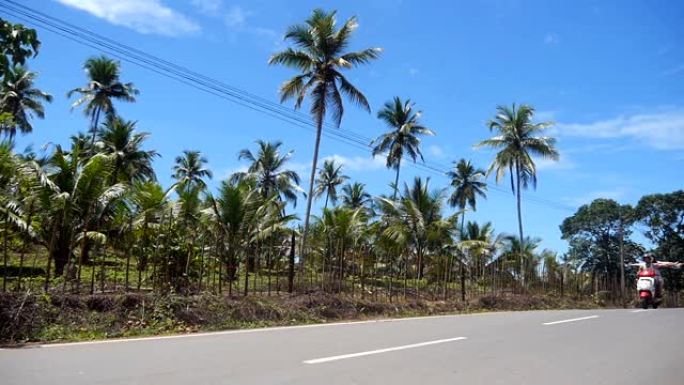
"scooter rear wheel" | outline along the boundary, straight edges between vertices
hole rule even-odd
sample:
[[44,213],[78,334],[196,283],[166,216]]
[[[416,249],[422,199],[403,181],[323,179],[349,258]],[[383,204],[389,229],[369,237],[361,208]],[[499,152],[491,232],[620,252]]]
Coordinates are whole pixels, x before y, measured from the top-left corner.
[[649,305],[649,302],[647,298],[644,298],[640,300],[640,307],[643,309],[648,309]]

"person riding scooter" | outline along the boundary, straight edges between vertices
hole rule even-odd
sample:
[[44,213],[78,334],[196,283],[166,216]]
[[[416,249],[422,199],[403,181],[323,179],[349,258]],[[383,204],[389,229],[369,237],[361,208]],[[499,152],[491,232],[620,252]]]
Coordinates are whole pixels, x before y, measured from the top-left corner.
[[663,280],[659,268],[672,268],[677,269],[681,267],[683,263],[677,262],[660,262],[655,259],[654,255],[650,253],[646,253],[643,257],[643,262],[630,264],[628,266],[638,266],[639,270],[637,276],[639,279],[637,283],[642,305],[645,309],[651,303],[655,309],[662,298],[663,290]]

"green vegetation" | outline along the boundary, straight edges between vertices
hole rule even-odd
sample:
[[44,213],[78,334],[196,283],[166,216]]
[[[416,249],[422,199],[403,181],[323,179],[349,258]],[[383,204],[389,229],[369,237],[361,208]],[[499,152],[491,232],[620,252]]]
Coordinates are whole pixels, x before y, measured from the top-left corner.
[[[344,112],[341,95],[369,111],[365,96],[346,80],[342,72],[378,58],[379,48],[345,53],[357,23],[353,17],[337,28],[334,12],[315,11],[304,24],[289,27],[285,36],[296,46],[274,55],[269,62],[293,67],[301,72],[281,87],[282,100],[294,99],[297,108],[308,98],[317,130],[303,226],[291,211],[303,192],[299,175],[288,167],[291,156],[282,142],[257,140],[255,150],[243,149],[237,159],[248,162],[247,169],[221,181],[217,191],[209,191],[207,182],[213,175],[202,152],[188,149],[175,159],[173,186],[161,186],[156,180],[153,162],[159,153],[145,147],[149,134],[138,131],[137,123],[117,115],[116,103],[134,101],[139,91],[130,83],[122,83],[120,63],[104,56],[86,59],[87,85],[68,92],[80,95],[74,106],[83,106],[91,132],[75,134],[68,145],[55,145],[44,159],[14,150],[15,133],[29,134],[33,117],[43,118],[50,95],[32,86],[37,75],[25,69],[27,60],[39,53],[36,32],[0,19],[1,132],[0,155],[0,236],[3,299],[0,339],[71,339],[302,322],[314,322],[367,315],[429,314],[467,309],[529,308],[588,304],[597,298],[618,299],[620,261],[633,262],[644,249],[631,237],[635,223],[646,228],[645,234],[663,260],[684,259],[684,191],[645,196],[635,208],[602,198],[582,207],[562,224],[563,237],[570,242],[570,251],[560,256],[550,250],[539,250],[540,239],[524,236],[520,191],[538,183],[533,156],[558,159],[554,138],[541,135],[551,123],[535,123],[532,106],[499,107],[488,126],[496,135],[477,144],[498,150],[489,169],[499,182],[508,172],[517,201],[519,235],[497,234],[493,224],[466,221],[466,214],[487,196],[486,172],[464,159],[454,162],[449,188],[441,188],[421,177],[402,183],[399,178],[402,159],[423,160],[420,136],[436,134],[420,122],[421,114],[410,100],[397,97],[386,103],[377,116],[390,129],[373,143],[373,155],[386,157],[386,165],[395,172],[390,194],[372,197],[363,184],[351,181],[340,164],[328,160],[318,169],[318,150],[326,114],[338,125]],[[681,291],[682,274],[674,271],[667,278],[672,294]],[[507,298],[538,303],[534,305],[497,306]],[[340,315],[326,315],[330,308],[348,306],[356,310]],[[322,211],[309,215],[314,199],[324,199]],[[307,299],[325,298],[325,304],[306,307]],[[251,312],[249,317],[235,315],[242,310]],[[447,204],[459,211],[447,213]]]

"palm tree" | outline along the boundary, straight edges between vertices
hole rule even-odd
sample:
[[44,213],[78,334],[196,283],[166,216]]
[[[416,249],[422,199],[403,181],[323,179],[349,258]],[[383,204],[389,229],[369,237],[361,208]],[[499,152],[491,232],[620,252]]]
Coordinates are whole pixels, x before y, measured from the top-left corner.
[[181,189],[189,189],[196,186],[203,190],[207,187],[204,178],[212,179],[213,175],[212,171],[203,166],[209,161],[198,151],[190,150],[184,150],[182,156],[177,156],[175,159],[175,164],[173,168],[174,173],[173,178],[177,180],[178,184]]
[[323,166],[319,172],[319,176],[316,180],[316,185],[314,193],[315,197],[321,197],[324,193],[326,197],[325,202],[324,209],[327,209],[327,205],[329,200],[334,204],[336,203],[338,198],[337,191],[337,187],[350,178],[342,173],[342,165],[337,165],[333,159],[323,161]]
[[342,75],[342,70],[350,69],[378,58],[381,51],[379,48],[370,48],[359,51],[345,52],[350,42],[352,34],[358,25],[355,17],[350,18],[337,30],[336,12],[326,12],[316,8],[304,23],[290,26],[285,33],[285,38],[291,41],[297,48],[288,48],[270,57],[269,65],[279,64],[294,68],[301,73],[286,81],[280,88],[281,102],[295,98],[295,108],[300,108],[305,98],[309,96],[311,105],[310,112],[316,124],[316,136],[310,176],[302,244],[303,258],[305,260],[308,230],[321,135],[326,114],[330,115],[339,128],[344,110],[341,93],[357,105],[370,112],[370,106],[365,96]]
[[[229,279],[234,281],[239,256],[243,259],[245,270],[244,295],[247,295],[249,279],[248,262],[254,258],[254,243],[258,241],[262,242],[276,231],[280,231],[286,223],[294,219],[293,215],[282,215],[284,203],[274,193],[267,199],[263,198],[262,191],[256,188],[254,179],[245,178],[241,180],[231,180],[222,182],[217,198],[209,195],[208,200],[210,207],[204,212],[211,216],[218,226],[220,237],[219,257],[226,266]],[[228,287],[232,289],[232,284]]]
[[45,115],[44,108],[42,102],[51,102],[53,98],[51,95],[33,87],[36,76],[35,72],[28,71],[23,67],[17,65],[6,72],[2,82],[2,98],[0,101],[0,111],[10,114],[12,119],[11,124],[0,127],[0,130],[5,131],[11,140],[16,133],[17,127],[23,133],[31,133],[33,128],[29,120],[34,116],[43,119]]
[[0,18],[0,39],[3,43],[0,47],[0,77],[3,77],[13,65],[24,65],[27,58],[29,58],[37,56],[41,43],[38,39],[36,30],[28,28],[21,24],[14,24],[4,19]]
[[[451,206],[460,208],[461,216],[461,241],[464,241],[465,210],[468,205],[474,211],[476,208],[476,200],[478,196],[485,198],[486,183],[479,180],[485,176],[485,171],[474,167],[471,162],[461,159],[458,163],[454,162],[454,169],[449,171],[447,175],[451,180],[451,185],[454,190],[448,201]],[[461,251],[460,262],[461,290],[461,297],[462,301],[466,301],[465,255]]]
[[509,236],[504,239],[507,242],[506,247],[501,257],[505,260],[513,261],[517,258],[523,263],[519,263],[519,269],[517,272],[520,276],[533,275],[536,270],[536,266],[540,263],[539,257],[536,253],[536,249],[539,247],[541,240],[538,238],[525,237],[522,242],[514,236]]
[[145,132],[135,132],[136,122],[132,121],[126,121],[119,117],[115,117],[110,119],[104,124],[104,128],[98,134],[99,139],[98,143],[102,151],[107,154],[111,154],[115,160],[114,170],[112,178],[114,183],[119,182],[129,183],[136,181],[154,180],[156,179],[154,170],[152,166],[152,160],[160,154],[153,150],[146,151],[141,149],[143,142],[148,138],[149,134]]
[[485,171],[481,169],[476,169],[471,162],[461,158],[458,163],[454,162],[454,169],[447,172],[447,176],[451,179],[451,185],[454,190],[448,201],[452,207],[459,207],[462,212],[461,223],[461,233],[464,229],[465,217],[465,211],[467,205],[475,212],[476,207],[476,201],[477,197],[486,198],[486,193],[487,187],[486,183],[480,180],[485,176]]
[[[554,160],[559,160],[559,154],[555,146],[556,138],[538,135],[551,126],[552,122],[533,123],[534,108],[524,104],[517,107],[514,103],[511,108],[504,106],[498,106],[496,118],[488,122],[490,131],[495,131],[497,135],[489,139],[481,141],[475,147],[487,147],[499,150],[489,168],[488,173],[496,170],[496,179],[497,183],[504,177],[506,172],[510,174],[512,191],[516,193],[519,237],[519,244],[524,242],[521,207],[521,189],[525,189],[531,184],[535,189],[537,184],[536,167],[532,156],[538,156]],[[524,270],[521,265],[521,280],[524,288],[525,282]],[[521,254],[520,264],[523,263]]]
[[386,154],[386,167],[396,169],[393,200],[397,198],[401,161],[405,153],[415,162],[418,157],[423,160],[423,156],[420,150],[420,142],[419,135],[434,135],[433,131],[419,123],[422,112],[413,110],[414,105],[410,100],[402,101],[400,97],[396,97],[392,100],[385,103],[383,109],[378,112],[378,118],[384,121],[391,130],[377,138],[372,143],[377,143],[372,152],[374,156],[381,154]]
[[355,182],[352,184],[346,184],[342,189],[343,193],[342,200],[344,206],[354,209],[365,207],[369,203],[371,199],[371,195],[365,191],[365,186],[363,183]]
[[256,188],[264,199],[270,198],[272,195],[276,195],[278,199],[296,203],[298,186],[300,179],[298,174],[291,170],[284,169],[285,165],[291,158],[293,150],[281,155],[280,148],[283,143],[279,141],[271,142],[266,142],[258,139],[257,143],[259,148],[256,154],[252,153],[249,149],[244,149],[239,152],[238,160],[246,159],[251,162],[248,168],[247,172],[240,172],[234,173],[232,177],[233,181],[238,181],[247,178],[252,178],[256,183]]
[[416,176],[411,187],[405,184],[403,193],[399,200],[394,199],[378,198],[380,209],[388,224],[384,232],[387,237],[398,243],[406,243],[410,244],[416,260],[416,279],[422,279],[424,270],[426,254],[437,239],[443,241],[445,235],[450,232],[453,227],[456,216],[444,218],[441,213],[444,201],[443,190],[429,190],[429,178],[424,180]]
[[[42,237],[49,251],[50,259],[55,261],[55,275],[61,275],[66,263],[73,263],[72,254],[76,245],[81,244],[81,258],[85,254],[87,241],[101,243],[107,238],[99,229],[90,226],[94,223],[101,223],[108,212],[108,207],[122,196],[126,189],[122,184],[110,184],[115,159],[110,155],[97,154],[85,160],[79,156],[80,148],[75,148],[67,153],[58,146],[49,163],[49,177],[54,185],[41,192],[41,204],[49,215],[44,216]],[[79,258],[79,268],[83,260]]]
[[71,97],[75,94],[79,94],[80,97],[73,103],[72,108],[85,104],[84,113],[91,118],[91,143],[94,143],[98,127],[100,115],[104,112],[107,116],[112,117],[115,115],[115,108],[112,101],[117,100],[131,102],[135,102],[135,97],[139,92],[132,83],[122,83],[120,79],[120,63],[105,56],[93,57],[86,60],[84,67],[89,79],[86,87],[75,88],[67,93],[67,97]]
[[151,240],[154,239],[154,229],[159,227],[163,213],[166,209],[169,202],[169,196],[173,188],[166,191],[155,181],[148,180],[144,181],[133,181],[131,192],[129,199],[134,209],[133,228],[135,229],[139,239],[137,244],[138,256],[137,266],[138,276],[137,289],[139,290],[141,286],[144,273],[146,271],[150,255],[154,255],[149,249]]

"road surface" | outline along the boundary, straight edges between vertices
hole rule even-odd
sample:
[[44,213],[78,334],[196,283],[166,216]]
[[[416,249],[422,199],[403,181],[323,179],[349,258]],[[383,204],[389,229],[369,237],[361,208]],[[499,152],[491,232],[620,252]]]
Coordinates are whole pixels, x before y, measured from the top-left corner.
[[537,385],[635,384],[684,385],[684,309],[621,310],[586,310],[511,312],[419,318],[401,320],[253,330],[141,339],[52,345],[30,348],[0,350],[0,383],[6,385],[22,384],[79,385],[117,384],[166,385],[235,384],[286,384],[309,385],[362,384],[422,385],[437,384],[514,384]]

